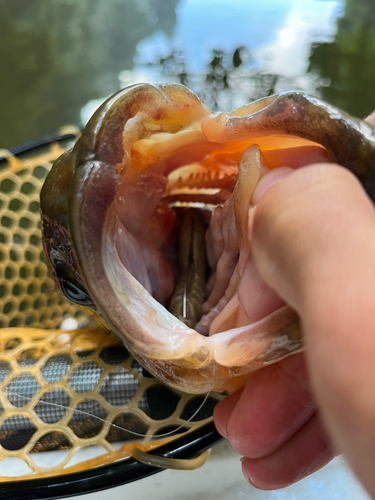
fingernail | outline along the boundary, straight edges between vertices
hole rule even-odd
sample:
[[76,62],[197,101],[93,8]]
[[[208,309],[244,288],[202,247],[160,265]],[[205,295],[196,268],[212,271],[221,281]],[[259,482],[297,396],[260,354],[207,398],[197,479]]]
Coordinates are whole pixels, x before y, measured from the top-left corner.
[[258,183],[256,188],[254,191],[252,199],[253,204],[256,205],[264,194],[270,187],[279,182],[286,177],[295,171],[295,170],[289,167],[279,167],[272,170],[263,176]]

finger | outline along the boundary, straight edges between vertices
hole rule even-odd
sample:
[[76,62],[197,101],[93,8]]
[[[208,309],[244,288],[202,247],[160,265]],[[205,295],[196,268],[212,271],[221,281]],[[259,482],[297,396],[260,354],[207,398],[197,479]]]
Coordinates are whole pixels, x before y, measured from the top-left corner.
[[216,406],[213,413],[214,422],[217,430],[223,437],[228,438],[227,425],[229,421],[230,416],[236,405],[242,393],[243,389],[241,389],[220,401]]
[[332,165],[319,165],[300,169],[269,189],[263,196],[254,210],[252,230],[252,246],[255,262],[262,277],[274,290],[300,314],[307,345],[307,359],[314,391],[325,423],[338,450],[345,453],[355,471],[368,489],[375,494],[375,476],[373,463],[375,458],[375,401],[373,395],[375,372],[375,222],[374,207],[355,178],[345,169]]
[[369,115],[366,119],[365,121],[366,121],[374,125],[375,125],[375,111]]
[[311,282],[320,283],[320,289],[326,285],[327,281],[322,282],[321,278],[327,279],[338,266],[331,266],[339,260],[343,263],[343,256],[350,258],[351,264],[358,255],[350,255],[352,250],[359,250],[353,246],[353,240],[363,251],[363,242],[368,239],[369,229],[375,221],[373,206],[357,180],[349,171],[337,166],[320,164],[298,170],[270,188],[263,196],[255,208],[252,220],[252,249],[256,265],[262,276],[283,298],[301,313],[304,297],[311,297]]
[[[224,433],[238,453],[247,457],[256,458],[263,457],[273,452],[287,441],[316,411],[311,394],[307,388],[305,371],[303,367],[304,361],[302,355],[297,355],[286,359],[280,363],[265,368],[256,372],[250,376],[241,394],[229,401],[224,400],[218,405],[214,418]],[[294,367],[296,375],[292,374]]]
[[253,459],[247,458],[243,460],[242,466],[243,474],[250,483],[256,487],[263,490],[272,490],[286,487],[318,470],[334,458],[334,453],[332,450],[324,430],[316,414],[285,444],[267,457],[258,459]]

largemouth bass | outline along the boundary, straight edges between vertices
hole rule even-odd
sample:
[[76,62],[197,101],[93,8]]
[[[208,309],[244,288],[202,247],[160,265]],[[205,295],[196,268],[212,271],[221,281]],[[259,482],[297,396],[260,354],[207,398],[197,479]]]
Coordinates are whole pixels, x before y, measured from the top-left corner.
[[265,285],[254,270],[251,315],[245,313],[238,295],[238,288],[245,262],[251,259],[251,243],[248,236],[248,225],[253,193],[260,179],[275,169],[285,167],[298,168],[316,162],[336,162],[348,168],[359,178],[371,198],[375,201],[375,131],[372,125],[352,117],[315,97],[296,92],[289,92],[262,99],[229,113],[214,113],[183,85],[157,85],[139,84],[123,89],[107,100],[94,114],[74,147],[57,160],[46,180],[41,195],[41,206],[45,251],[56,280],[65,295],[74,302],[90,310],[97,320],[112,330],[145,368],[167,384],[189,393],[204,393],[211,390],[231,392],[241,385],[250,372],[304,348],[298,316]]

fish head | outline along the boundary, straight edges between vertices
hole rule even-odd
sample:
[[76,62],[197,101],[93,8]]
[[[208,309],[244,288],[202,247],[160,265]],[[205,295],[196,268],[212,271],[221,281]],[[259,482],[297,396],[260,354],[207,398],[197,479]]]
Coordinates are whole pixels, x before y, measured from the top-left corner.
[[[250,230],[254,191],[259,181],[275,172],[319,162],[338,162],[354,172],[374,199],[375,137],[373,126],[354,118],[314,97],[294,91],[264,98],[229,113],[213,113],[186,87],[176,84],[138,84],[122,90],[107,100],[94,114],[74,147],[56,161],[40,193],[45,252],[57,282],[67,298],[87,309],[100,322],[112,330],[145,368],[169,385],[189,393],[205,393],[211,390],[231,392],[241,386],[250,372],[304,349],[298,315],[263,282],[252,263]],[[246,294],[240,292],[246,263],[251,270]]]

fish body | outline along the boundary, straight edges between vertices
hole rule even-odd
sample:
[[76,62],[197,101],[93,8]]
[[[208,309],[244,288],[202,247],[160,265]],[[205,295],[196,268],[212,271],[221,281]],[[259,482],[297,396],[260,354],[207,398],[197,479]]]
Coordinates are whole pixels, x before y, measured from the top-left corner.
[[[169,385],[190,393],[204,393],[211,390],[231,392],[241,385],[250,372],[304,348],[298,315],[286,305],[253,273],[252,318],[246,315],[237,292],[245,262],[252,258],[247,228],[252,205],[252,195],[259,179],[273,169],[287,166],[294,168],[317,162],[337,162],[349,169],[359,178],[371,199],[375,201],[375,131],[372,125],[352,117],[315,97],[296,92],[289,92],[261,99],[230,113],[212,113],[192,92],[182,85],[158,85],[138,84],[122,90],[106,101],[94,114],[74,147],[56,161],[43,186],[41,197],[44,249],[57,283],[68,298],[89,310],[99,323],[111,329],[145,368]],[[257,306],[258,296],[262,296],[261,306]]]

